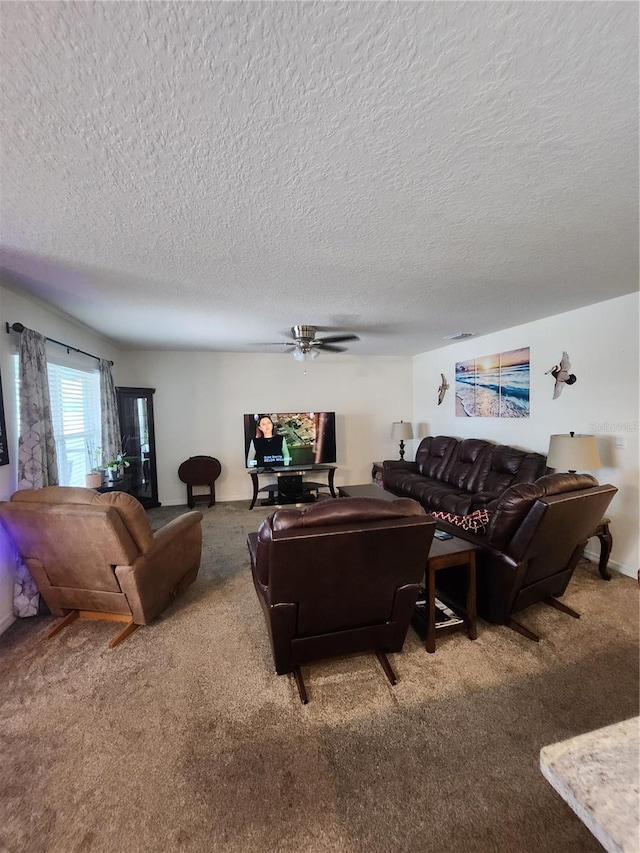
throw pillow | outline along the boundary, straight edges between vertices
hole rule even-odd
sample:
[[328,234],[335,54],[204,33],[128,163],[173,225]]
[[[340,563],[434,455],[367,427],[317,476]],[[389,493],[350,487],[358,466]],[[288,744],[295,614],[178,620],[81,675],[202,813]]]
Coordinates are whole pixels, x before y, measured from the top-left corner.
[[479,509],[468,515],[464,516],[446,512],[432,512],[430,513],[434,518],[444,520],[465,530],[483,534],[485,533],[490,520],[490,512],[485,508]]

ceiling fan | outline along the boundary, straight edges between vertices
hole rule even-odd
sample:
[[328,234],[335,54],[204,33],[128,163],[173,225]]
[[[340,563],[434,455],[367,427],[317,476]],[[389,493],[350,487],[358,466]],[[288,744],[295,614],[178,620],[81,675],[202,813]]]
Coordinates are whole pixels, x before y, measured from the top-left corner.
[[346,351],[346,347],[335,345],[341,343],[360,340],[358,336],[353,334],[344,334],[332,335],[322,338],[316,338],[317,327],[308,325],[298,325],[292,326],[289,334],[292,340],[262,344],[268,346],[285,346],[291,351],[294,359],[302,361],[306,358],[316,358],[320,351],[329,352],[341,352]]

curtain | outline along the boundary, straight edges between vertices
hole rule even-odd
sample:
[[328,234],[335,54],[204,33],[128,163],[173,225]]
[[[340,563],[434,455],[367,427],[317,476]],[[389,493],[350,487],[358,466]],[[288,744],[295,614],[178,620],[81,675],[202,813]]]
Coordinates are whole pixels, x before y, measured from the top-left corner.
[[24,329],[21,335],[19,351],[20,413],[20,422],[18,464],[18,489],[37,488],[58,484],[58,473],[55,442],[51,412],[45,344],[45,338],[33,330]]
[[[20,422],[18,456],[18,489],[37,488],[58,484],[58,474],[55,443],[51,413],[45,345],[45,338],[33,330],[25,329],[21,333],[19,350],[20,410]],[[26,567],[18,560],[16,566],[16,577],[14,585],[14,614],[20,617],[37,615],[39,607],[39,596],[37,588]]]
[[111,362],[101,358],[99,362],[100,382],[100,399],[102,443],[103,459],[108,460],[113,460],[122,449],[122,442],[119,424],[116,393],[111,367]]

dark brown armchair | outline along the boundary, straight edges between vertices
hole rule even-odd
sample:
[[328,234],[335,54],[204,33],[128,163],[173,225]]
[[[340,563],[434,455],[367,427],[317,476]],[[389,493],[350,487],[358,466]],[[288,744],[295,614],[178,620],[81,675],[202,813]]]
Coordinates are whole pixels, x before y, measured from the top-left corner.
[[263,522],[257,534],[250,534],[248,540],[254,584],[266,619],[277,674],[294,673],[302,703],[308,701],[299,665],[322,658],[374,650],[390,682],[395,685],[396,679],[385,653],[401,651],[414,609],[436,523],[414,500],[405,499],[389,502],[377,499],[341,498],[319,502],[301,510],[279,509]]
[[[441,520],[437,525],[482,546],[477,558],[478,613],[490,622],[507,625],[530,639],[539,640],[538,636],[514,618],[515,614],[538,602],[544,602],[576,618],[580,615],[558,599],[565,591],[586,544],[618,490],[612,485],[600,485],[590,474],[556,473],[543,476],[534,482],[510,486],[499,499],[487,505],[492,517],[485,535],[480,536],[462,531]],[[464,591],[455,575],[441,572],[438,579],[438,590],[452,603],[464,601]]]
[[187,512],[153,533],[142,505],[130,495],[119,492],[100,494],[90,489],[66,487],[47,487],[42,489],[17,491],[8,502],[0,503],[0,521],[29,571],[52,614],[65,617],[48,633],[50,637],[79,617],[111,619],[126,622],[125,628],[108,644],[112,648],[141,625],[149,624],[181,592],[194,581],[200,566],[202,536],[200,512]]

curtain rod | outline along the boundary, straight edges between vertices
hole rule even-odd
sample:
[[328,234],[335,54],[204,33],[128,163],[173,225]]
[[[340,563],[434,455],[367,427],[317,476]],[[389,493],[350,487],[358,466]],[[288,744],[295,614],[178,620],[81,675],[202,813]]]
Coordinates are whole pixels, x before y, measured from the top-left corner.
[[[45,340],[63,347],[68,351],[73,351],[82,354],[100,361],[101,357],[92,354],[80,349],[51,338],[45,336]],[[12,331],[20,334],[25,330],[25,326],[18,322],[11,324],[11,325],[6,321],[6,331],[8,335]],[[114,362],[109,360],[109,365],[113,366]]]

